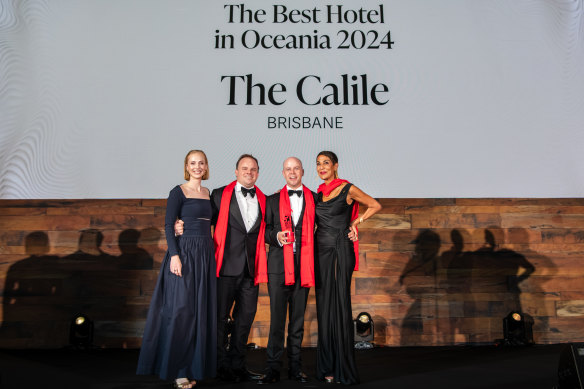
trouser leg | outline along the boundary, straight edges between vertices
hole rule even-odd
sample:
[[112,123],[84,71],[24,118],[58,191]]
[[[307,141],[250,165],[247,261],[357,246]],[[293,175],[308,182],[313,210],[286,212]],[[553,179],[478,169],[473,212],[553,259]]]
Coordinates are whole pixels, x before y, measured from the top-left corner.
[[219,369],[229,369],[231,364],[227,352],[228,330],[227,326],[231,310],[234,300],[237,277],[232,277],[222,276],[217,279],[217,365]]
[[268,274],[268,290],[270,298],[270,327],[267,351],[267,362],[268,368],[280,372],[282,364],[282,358],[284,347],[284,339],[286,315],[286,310],[290,293],[290,287],[284,285],[284,274]]
[[293,374],[301,370],[301,349],[304,331],[304,317],[310,288],[300,287],[300,280],[297,281],[290,295],[288,303],[289,307],[289,320],[287,342],[287,348],[289,371]]
[[245,368],[245,358],[247,342],[253,321],[256,314],[259,288],[254,283],[254,279],[247,277],[243,277],[240,282],[235,295],[235,305],[233,314],[234,324],[231,340],[229,355],[231,359],[232,368],[237,370]]

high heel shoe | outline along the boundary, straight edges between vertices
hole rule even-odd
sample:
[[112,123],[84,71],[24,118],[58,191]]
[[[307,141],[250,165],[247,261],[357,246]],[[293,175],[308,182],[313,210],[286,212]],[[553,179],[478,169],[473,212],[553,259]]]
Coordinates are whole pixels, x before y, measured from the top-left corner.
[[176,379],[175,379],[173,387],[176,389],[187,389],[192,388],[192,385],[190,381],[186,378],[178,378]]

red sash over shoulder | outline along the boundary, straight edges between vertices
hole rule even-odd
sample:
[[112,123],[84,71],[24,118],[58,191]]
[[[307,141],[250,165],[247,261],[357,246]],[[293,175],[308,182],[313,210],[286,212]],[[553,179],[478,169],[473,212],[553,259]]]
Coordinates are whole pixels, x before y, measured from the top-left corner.
[[[311,287],[315,285],[314,268],[314,233],[315,205],[312,193],[307,187],[303,185],[303,192],[306,205],[305,206],[304,214],[302,224],[302,231],[300,253],[300,278],[302,287]],[[292,244],[283,245],[285,280],[285,285],[295,285],[294,255]],[[279,212],[280,216],[280,223],[283,229],[285,225],[285,217],[292,221],[290,199],[288,193],[287,186],[280,190]],[[296,239],[296,247],[298,251],[298,241]]]
[[[318,188],[318,193],[322,192],[324,196],[328,196],[333,190],[339,186],[344,183],[349,183],[349,181],[337,178],[331,181],[328,185],[323,183]],[[355,256],[355,266],[354,270],[357,271],[359,270],[359,241],[353,241]],[[352,210],[351,221],[353,221],[358,218],[359,214],[359,204],[357,201],[353,201],[353,206]]]
[[[225,187],[222,194],[218,218],[214,233],[215,253],[217,268],[217,278],[219,276],[223,260],[227,230],[230,203],[237,181],[234,181]],[[261,212],[261,218],[260,229],[256,246],[255,267],[255,273],[254,278],[255,284],[264,283],[268,281],[267,270],[267,260],[265,248],[265,223],[264,219],[266,203],[266,197],[256,185],[255,187],[257,197]]]

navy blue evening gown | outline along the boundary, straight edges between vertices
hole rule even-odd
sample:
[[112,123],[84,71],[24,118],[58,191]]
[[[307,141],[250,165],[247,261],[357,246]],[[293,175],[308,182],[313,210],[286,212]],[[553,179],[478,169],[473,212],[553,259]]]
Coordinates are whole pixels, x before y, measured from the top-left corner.
[[[216,376],[216,331],[217,327],[216,300],[216,267],[213,242],[210,232],[211,207],[210,200],[186,198],[179,185],[171,190],[168,198],[165,221],[165,228],[168,250],[161,266],[157,283],[151,301],[144,332],[137,370],[137,374],[154,374],[165,380],[170,380],[183,377],[199,380]],[[175,254],[179,255],[182,265],[182,278],[170,272],[170,257]],[[184,221],[184,234],[179,237],[174,237],[174,224],[177,217]]]

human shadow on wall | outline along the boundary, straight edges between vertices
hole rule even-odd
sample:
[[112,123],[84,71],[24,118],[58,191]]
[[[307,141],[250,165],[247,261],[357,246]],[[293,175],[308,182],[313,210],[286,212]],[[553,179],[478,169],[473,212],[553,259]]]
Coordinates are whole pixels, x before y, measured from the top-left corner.
[[152,270],[153,264],[153,256],[139,245],[141,234],[138,230],[132,229],[123,230],[117,237],[117,245],[121,253],[118,257],[106,253],[100,248],[104,238],[101,231],[90,229],[81,232],[79,250],[63,259],[67,263],[71,272],[67,285],[67,290],[73,303],[69,306],[71,315],[82,313],[90,317],[95,322],[95,339],[98,344],[103,344],[107,339],[120,338],[120,346],[125,346],[123,339],[127,337],[133,338],[140,336],[132,323],[137,320],[145,319],[144,305],[134,303],[134,298],[140,298],[143,290],[143,278],[138,270]]
[[152,269],[154,261],[152,255],[142,247],[139,247],[139,242],[141,239],[142,233],[134,229],[127,229],[120,233],[118,241],[119,247],[121,254],[118,258],[118,265],[120,269]]
[[471,291],[472,283],[472,256],[469,252],[464,250],[465,242],[470,242],[471,238],[469,232],[463,229],[453,229],[450,233],[450,239],[452,244],[451,248],[443,252],[441,256],[441,265],[445,272],[441,278],[440,287],[444,294],[445,305],[447,312],[441,316],[446,318],[445,323],[442,327],[443,331],[440,335],[444,344],[451,344],[466,343],[467,339],[465,334],[463,319],[466,312],[474,311],[474,298]]
[[[161,247],[160,245],[163,234],[159,228],[152,227],[148,227],[141,230],[138,245],[142,248],[149,254],[152,259],[152,264],[151,268],[157,270],[159,269],[160,263],[163,259],[164,255],[166,251],[166,247]],[[159,262],[157,264],[155,258],[159,258]],[[166,245],[166,240],[164,236],[164,245]],[[148,266],[145,266],[145,269],[148,269]]]
[[[502,303],[502,310],[498,310],[500,317],[511,311],[522,311],[520,295],[521,291],[519,284],[530,276],[535,270],[534,266],[530,264],[524,256],[512,250],[505,248],[498,248],[505,242],[504,231],[497,228],[489,228],[484,231],[485,244],[474,253],[476,275],[478,279],[486,279],[483,285],[489,289],[485,291],[505,293]],[[498,313],[491,308],[488,313]],[[519,269],[524,269],[521,273]]]
[[[524,254],[502,246],[506,241],[505,230],[495,227],[491,227],[484,230],[484,242],[482,246],[470,254],[472,266],[471,291],[474,297],[474,304],[465,308],[463,316],[473,318],[483,318],[484,327],[469,334],[469,343],[489,343],[504,336],[502,323],[503,318],[513,311],[525,312],[522,302],[521,295],[522,291],[521,286],[536,270],[534,265],[528,261]],[[527,242],[527,237],[522,237],[523,242]]]
[[[104,238],[104,236],[102,232],[96,229],[90,228],[92,229],[85,229],[80,231],[78,242],[78,248],[75,252],[64,257],[65,260],[86,261],[96,261],[100,263],[110,262],[114,260],[114,257],[104,252],[101,248]],[[107,264],[113,264],[112,262]]]
[[108,290],[107,286],[116,275],[118,264],[116,257],[105,252],[101,248],[104,238],[102,231],[92,228],[81,230],[78,241],[78,247],[76,251],[63,257],[60,262],[60,266],[63,272],[63,288],[62,296],[68,315],[67,321],[75,315],[82,314],[88,315],[93,321],[102,319],[103,311],[95,308],[100,305],[111,308],[111,304],[104,304],[103,293]]
[[414,252],[399,278],[399,284],[405,286],[407,293],[414,301],[409,308],[401,324],[401,345],[428,345],[427,340],[432,330],[428,328],[424,329],[424,324],[431,322],[436,326],[438,310],[436,296],[439,288],[438,275],[438,255],[441,244],[440,236],[432,230],[422,230],[414,240],[415,246]]
[[[551,330],[549,320],[555,313],[554,306],[548,302],[544,284],[556,274],[557,268],[550,259],[530,248],[530,236],[527,230],[522,228],[502,229],[495,226],[482,231],[482,246],[475,250],[465,250],[467,242],[473,242],[468,231],[454,228],[450,233],[452,247],[437,256],[440,245],[439,235],[430,230],[422,231],[414,241],[416,246],[412,257],[405,267],[400,278],[400,284],[404,285],[409,296],[414,300],[401,323],[401,345],[461,344],[468,343],[480,344],[489,343],[503,336],[503,318],[513,311],[522,312],[527,320],[535,321],[535,329],[542,337]],[[533,277],[537,270],[535,265],[543,269],[545,277]],[[473,319],[481,319],[478,327]],[[538,242],[537,234],[534,239]]]
[[[57,322],[50,321],[43,321],[43,314],[47,312],[47,308],[43,301],[53,299],[60,294],[62,285],[59,278],[54,276],[57,272],[59,257],[48,254],[50,250],[49,236],[44,232],[38,231],[27,234],[24,240],[25,253],[29,256],[12,265],[6,274],[5,287],[3,293],[3,319],[0,331],[0,347],[7,348],[16,347],[27,344],[27,340],[37,336],[47,336],[62,329]],[[39,329],[38,322],[43,322],[43,326]]]
[[[509,271],[517,270],[516,276],[511,276],[508,282],[509,287],[513,290],[519,290],[521,307],[522,312],[526,315],[527,319],[531,319],[534,325],[534,329],[544,336],[550,331],[554,333],[555,329],[550,328],[549,318],[556,315],[556,310],[554,300],[547,300],[548,293],[546,292],[545,283],[557,274],[557,267],[550,258],[530,248],[530,237],[527,229],[523,228],[514,228],[507,231],[505,239],[506,243],[514,243],[518,248],[519,255],[523,257],[523,260],[517,261]],[[554,297],[558,293],[553,293]]]
[[[86,314],[95,322],[102,322],[108,337],[115,337],[115,331],[119,332],[119,338],[141,336],[130,326],[128,330],[129,335],[120,329],[125,321],[145,320],[146,305],[132,302],[135,297],[141,298],[144,282],[156,277],[142,275],[134,270],[152,270],[153,256],[139,245],[141,233],[135,230],[126,230],[119,234],[118,244],[122,253],[118,258],[100,249],[105,237],[101,231],[94,229],[80,230],[77,250],[61,258],[48,254],[50,250],[49,237],[45,232],[34,232],[25,237],[25,250],[28,257],[13,264],[7,272],[3,304],[3,321],[0,333],[0,347],[60,347],[68,344],[69,326],[74,316],[80,313]],[[158,242],[160,235],[149,231],[150,238]],[[99,334],[100,327],[96,326],[96,338]]]

